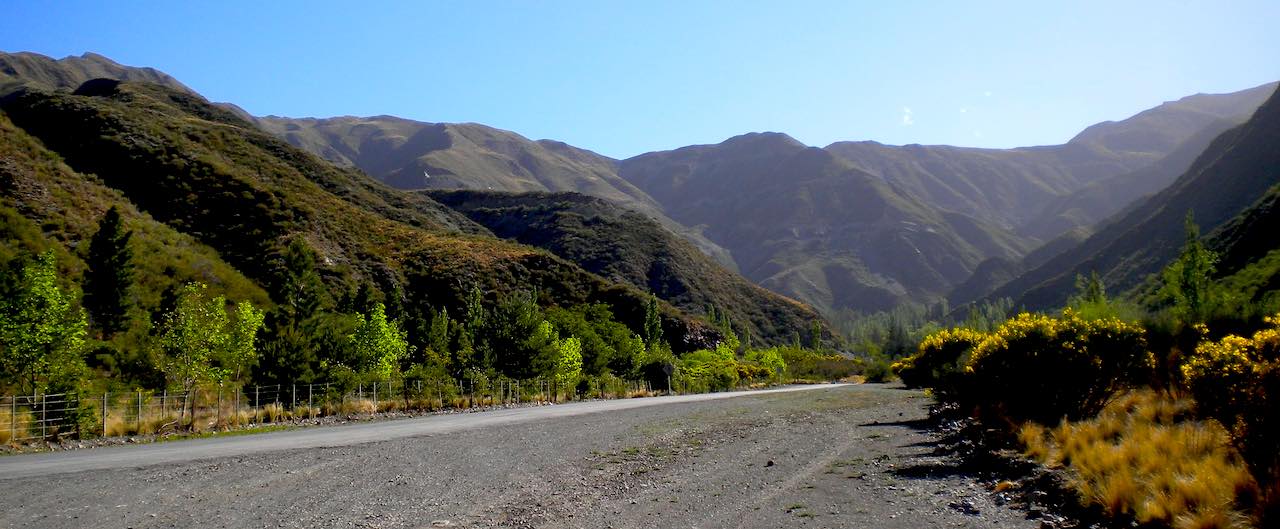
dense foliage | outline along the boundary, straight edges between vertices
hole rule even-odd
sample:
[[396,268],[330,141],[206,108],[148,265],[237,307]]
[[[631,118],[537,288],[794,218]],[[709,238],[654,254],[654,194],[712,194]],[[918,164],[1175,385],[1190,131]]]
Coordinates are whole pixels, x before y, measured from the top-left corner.
[[17,274],[5,276],[3,283],[4,296],[0,301],[0,379],[11,384],[18,394],[28,395],[34,392],[64,391],[75,387],[83,375],[86,328],[86,317],[75,304],[74,296],[60,287],[57,281],[55,260],[52,252],[46,252],[23,264]]

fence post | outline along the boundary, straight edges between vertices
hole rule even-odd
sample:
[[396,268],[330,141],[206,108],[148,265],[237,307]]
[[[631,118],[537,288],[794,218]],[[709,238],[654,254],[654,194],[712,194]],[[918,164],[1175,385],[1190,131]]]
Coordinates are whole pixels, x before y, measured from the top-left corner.
[[308,412],[307,410],[308,415],[311,415],[313,406],[313,390],[314,384],[308,384]]
[[136,405],[137,403],[136,428],[136,432],[141,434],[142,412],[142,399],[141,390],[137,390]]
[[217,396],[217,407],[216,424],[215,428],[222,427],[222,404],[223,400],[222,395],[223,388],[221,384],[219,384]]
[[109,392],[104,392],[102,399],[102,424],[101,437],[107,437],[107,425],[106,427],[108,412],[108,396]]
[[255,425],[257,421],[257,410],[260,404],[259,400],[260,390],[260,386],[255,385],[254,402],[253,408],[254,420]]
[[17,437],[16,432],[16,396],[11,396],[10,399],[11,406],[10,413],[11,420],[10,429],[11,433],[10,437],[11,441],[16,441]]
[[296,410],[297,401],[296,382],[291,384],[291,395],[292,393],[291,401],[292,399],[291,406],[290,410]]
[[42,441],[47,435],[47,395],[41,397],[41,435]]
[[373,413],[377,415],[378,409],[378,385],[376,381],[373,384],[373,402],[374,408]]

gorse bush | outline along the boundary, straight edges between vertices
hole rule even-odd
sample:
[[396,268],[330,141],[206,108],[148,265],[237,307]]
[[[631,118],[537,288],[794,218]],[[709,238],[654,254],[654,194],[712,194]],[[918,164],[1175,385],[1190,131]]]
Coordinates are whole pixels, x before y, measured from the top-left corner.
[[1063,417],[1076,419],[1096,414],[1118,389],[1130,387],[1147,380],[1154,365],[1153,357],[1146,347],[1143,330],[1140,326],[1115,319],[1084,320],[1068,309],[1059,317],[1023,313],[1005,323],[975,347],[965,368],[966,390],[958,397],[962,404],[973,406],[986,415],[1005,418],[1016,422],[1030,420],[1052,424]]
[[916,354],[893,363],[890,369],[910,388],[933,388],[941,394],[953,393],[959,383],[970,353],[980,343],[987,338],[987,334],[963,328],[956,328],[935,332],[921,341]]
[[1217,341],[1202,341],[1180,369],[1202,413],[1219,421],[1228,428],[1235,443],[1258,478],[1266,488],[1265,504],[1272,510],[1265,515],[1273,524],[1280,519],[1280,481],[1280,315],[1267,318],[1269,327],[1258,331],[1249,338],[1230,334]]

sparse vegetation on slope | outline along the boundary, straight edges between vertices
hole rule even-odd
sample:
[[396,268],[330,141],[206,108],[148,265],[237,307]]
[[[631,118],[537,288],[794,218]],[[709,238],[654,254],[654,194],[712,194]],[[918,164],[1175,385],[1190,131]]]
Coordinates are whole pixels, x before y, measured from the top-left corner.
[[[723,268],[688,243],[649,218],[601,199],[575,193],[508,193],[465,191],[436,191],[428,193],[432,198],[462,213],[500,237],[545,249],[605,278],[649,291],[687,313],[707,315],[708,307],[713,307],[730,317],[738,331],[751,343],[780,344],[789,342],[794,329],[810,329],[810,323],[821,319],[812,309],[768,291]],[[823,325],[824,340],[832,337]]]

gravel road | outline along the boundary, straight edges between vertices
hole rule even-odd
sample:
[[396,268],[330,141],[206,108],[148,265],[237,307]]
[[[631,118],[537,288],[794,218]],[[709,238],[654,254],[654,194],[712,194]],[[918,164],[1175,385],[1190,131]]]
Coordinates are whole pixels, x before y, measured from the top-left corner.
[[765,527],[1039,527],[1020,512],[995,505],[990,494],[946,456],[934,455],[931,434],[920,427],[928,400],[920,393],[876,385],[810,387],[800,391],[610,401],[392,421],[227,438],[0,458],[0,527],[579,527],[583,528],[672,527],[706,528]]

